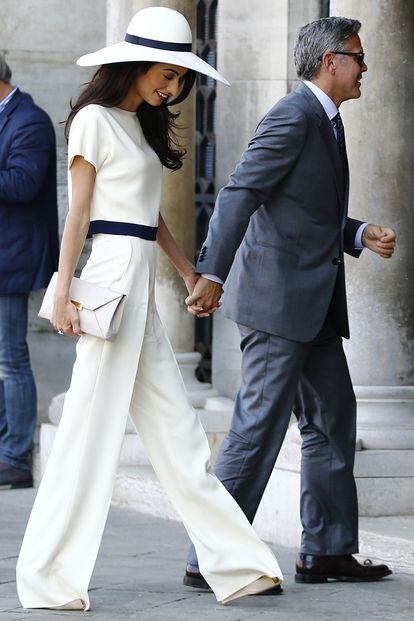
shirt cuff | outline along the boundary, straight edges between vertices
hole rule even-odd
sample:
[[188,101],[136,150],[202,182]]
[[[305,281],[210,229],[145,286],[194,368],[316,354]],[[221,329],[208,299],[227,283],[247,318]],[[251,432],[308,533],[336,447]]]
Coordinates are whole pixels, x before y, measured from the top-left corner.
[[202,273],[201,276],[206,279],[210,280],[219,284],[223,285],[223,281],[217,276],[210,274]]
[[364,246],[362,242],[362,236],[365,229],[368,224],[369,223],[364,223],[362,224],[361,224],[356,233],[355,237],[354,246],[355,250],[363,250]]

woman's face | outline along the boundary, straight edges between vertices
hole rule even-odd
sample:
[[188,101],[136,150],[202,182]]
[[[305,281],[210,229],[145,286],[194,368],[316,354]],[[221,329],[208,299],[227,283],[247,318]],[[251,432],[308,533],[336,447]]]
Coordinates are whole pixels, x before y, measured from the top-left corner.
[[135,95],[136,97],[152,106],[158,106],[170,98],[174,99],[182,88],[184,77],[187,72],[187,69],[176,65],[156,63],[144,74],[138,76],[131,90],[130,95]]

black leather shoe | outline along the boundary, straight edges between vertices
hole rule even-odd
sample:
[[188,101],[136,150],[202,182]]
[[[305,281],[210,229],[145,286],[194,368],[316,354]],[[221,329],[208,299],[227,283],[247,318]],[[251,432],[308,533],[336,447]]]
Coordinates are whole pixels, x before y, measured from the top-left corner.
[[385,564],[375,565],[368,558],[362,565],[351,555],[325,556],[319,556],[300,553],[296,565],[295,583],[323,583],[329,580],[333,580],[349,582],[362,582],[377,581],[393,573]]
[[[183,584],[194,588],[201,589],[206,591],[211,592],[212,590],[207,582],[204,578],[201,573],[197,572],[191,572],[186,570],[183,580]],[[255,596],[262,596],[280,595],[283,593],[283,589],[281,585],[278,585],[273,588],[266,591],[255,594]]]
[[210,592],[212,591],[209,585],[200,572],[193,572],[186,570],[183,580],[183,585],[187,586],[208,591]]
[[30,471],[23,470],[9,465],[3,462],[0,462],[0,490],[8,489],[27,488],[33,487],[33,480],[32,475]]

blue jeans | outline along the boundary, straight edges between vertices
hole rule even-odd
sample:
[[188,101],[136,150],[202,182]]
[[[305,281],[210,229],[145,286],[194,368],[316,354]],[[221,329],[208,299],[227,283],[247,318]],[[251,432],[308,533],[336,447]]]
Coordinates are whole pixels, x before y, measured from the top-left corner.
[[35,383],[30,363],[28,347],[26,340],[28,319],[28,294],[0,294],[0,460],[14,467],[31,471],[31,455],[37,410],[37,399]]

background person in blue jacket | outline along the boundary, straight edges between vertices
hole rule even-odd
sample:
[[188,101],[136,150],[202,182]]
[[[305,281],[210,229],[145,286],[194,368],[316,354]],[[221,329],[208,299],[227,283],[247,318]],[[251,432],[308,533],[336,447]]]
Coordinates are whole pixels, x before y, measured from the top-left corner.
[[45,112],[35,105],[31,97],[10,84],[11,71],[4,59],[0,54],[0,489],[32,486],[31,455],[36,418],[36,389],[31,368],[27,343],[28,297],[30,291],[45,287],[57,265],[58,253],[58,226],[56,180],[56,150],[54,129],[51,120]]

